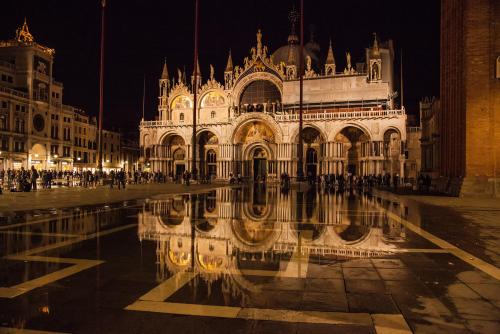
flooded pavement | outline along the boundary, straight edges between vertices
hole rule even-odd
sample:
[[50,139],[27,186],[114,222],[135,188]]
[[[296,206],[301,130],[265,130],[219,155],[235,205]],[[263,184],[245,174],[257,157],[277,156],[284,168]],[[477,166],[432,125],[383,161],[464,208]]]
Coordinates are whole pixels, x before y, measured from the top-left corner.
[[[5,218],[0,225],[0,327],[71,333],[354,333],[500,333],[500,280],[490,252],[478,251],[469,245],[464,249],[455,243],[456,236],[453,230],[436,230],[431,221],[447,221],[448,213],[433,212],[431,208],[412,206],[389,196],[337,191],[327,192],[313,188],[301,191],[293,190],[283,193],[277,187],[257,185],[243,188],[220,188],[210,192],[190,195],[168,195],[107,206],[19,213]],[[468,241],[459,231],[465,245]]]

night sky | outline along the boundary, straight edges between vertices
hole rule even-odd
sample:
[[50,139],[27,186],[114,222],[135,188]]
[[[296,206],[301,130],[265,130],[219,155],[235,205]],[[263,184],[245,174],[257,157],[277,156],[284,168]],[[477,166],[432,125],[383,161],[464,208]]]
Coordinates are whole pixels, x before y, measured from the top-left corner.
[[[126,130],[136,130],[142,111],[143,75],[146,75],[146,119],[153,119],[157,112],[158,80],[166,56],[170,75],[176,75],[177,68],[186,69],[187,75],[191,76],[193,57],[193,40],[194,0],[177,1],[143,0],[107,0],[106,21],[105,88],[105,127]],[[405,104],[409,113],[418,114],[418,102],[423,96],[439,95],[439,36],[440,0],[403,1],[399,0],[342,1],[330,0],[305,0],[305,42],[309,41],[309,26],[315,25],[315,39],[326,57],[328,41],[332,37],[338,71],[345,67],[345,51],[351,51],[353,63],[363,60],[365,47],[372,45],[372,32],[378,32],[380,40],[393,39],[397,61],[395,65],[399,70],[399,51],[403,50]],[[56,80],[64,83],[63,102],[85,109],[90,115],[98,115],[99,90],[100,0],[30,0],[2,0],[0,18],[0,40],[13,38],[17,27],[21,25],[25,16],[36,42],[56,49],[54,73]],[[255,33],[258,28],[262,28],[263,42],[272,53],[280,46],[285,45],[290,28],[288,14],[293,3],[299,4],[298,0],[250,0],[244,1],[200,0],[200,64],[204,82],[209,75],[209,63],[214,65],[217,79],[222,81],[228,50],[232,49],[234,65],[242,64],[243,58],[255,44]]]

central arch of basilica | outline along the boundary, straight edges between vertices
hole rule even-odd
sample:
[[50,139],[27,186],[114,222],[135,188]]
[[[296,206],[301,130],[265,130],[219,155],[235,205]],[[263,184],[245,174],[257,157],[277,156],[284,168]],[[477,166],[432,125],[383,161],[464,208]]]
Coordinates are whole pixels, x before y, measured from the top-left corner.
[[[224,73],[224,84],[215,80],[215,69],[210,65],[210,77],[204,82],[202,76],[189,84],[185,74],[178,70],[177,77],[171,78],[165,62],[159,85],[158,120],[140,122],[141,162],[144,170],[176,175],[193,169],[191,153],[194,89],[200,98],[197,102],[196,168],[201,175],[225,180],[232,174],[254,179],[261,178],[276,179],[283,172],[295,177],[297,168],[299,117],[298,113],[299,95],[297,44],[292,35],[288,39],[288,44],[269,54],[267,47],[262,45],[262,32],[258,30],[256,44],[240,66],[234,66],[230,53]],[[303,95],[304,106],[303,149],[304,169],[308,175],[337,174],[365,175],[390,173],[404,176],[406,132],[406,115],[403,108],[397,108],[394,103],[392,44],[388,42],[379,42],[376,35],[372,46],[366,48],[364,63],[357,63],[355,69],[351,64],[351,56],[348,52],[346,66],[342,71],[337,70],[332,44],[324,58],[314,52],[320,48],[305,48]]]

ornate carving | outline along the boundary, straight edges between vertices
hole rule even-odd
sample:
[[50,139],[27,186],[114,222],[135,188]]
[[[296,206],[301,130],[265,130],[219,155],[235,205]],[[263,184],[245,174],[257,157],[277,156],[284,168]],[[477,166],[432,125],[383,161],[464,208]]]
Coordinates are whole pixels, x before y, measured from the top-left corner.
[[306,65],[305,78],[309,78],[316,77],[317,75],[312,68],[311,63],[311,58],[308,54],[306,57]]
[[21,43],[30,44],[34,42],[34,39],[32,35],[29,31],[29,29],[27,24],[26,17],[22,26],[16,30],[16,40]]

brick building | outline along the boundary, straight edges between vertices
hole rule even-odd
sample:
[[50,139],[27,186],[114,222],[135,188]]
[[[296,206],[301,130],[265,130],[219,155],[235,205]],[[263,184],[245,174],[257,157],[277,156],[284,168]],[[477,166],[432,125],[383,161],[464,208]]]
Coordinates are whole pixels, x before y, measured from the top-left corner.
[[500,2],[496,0],[442,0],[441,13],[441,85],[440,98],[441,102],[440,125],[440,175],[449,179],[448,192],[455,194],[499,194],[500,160],[500,81],[497,74],[500,51]]

